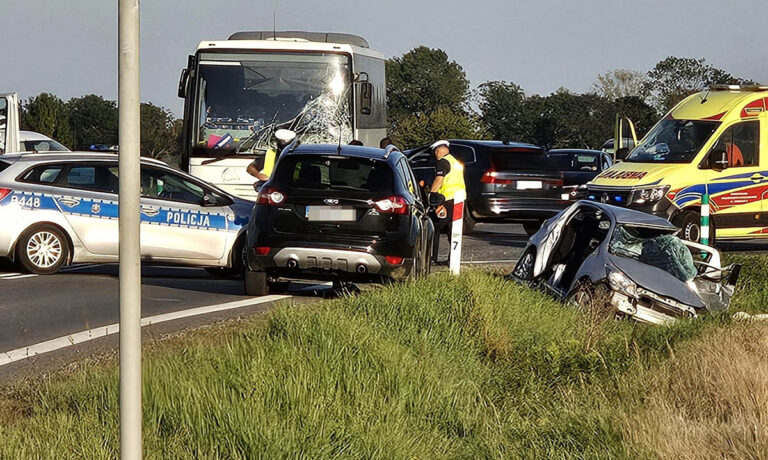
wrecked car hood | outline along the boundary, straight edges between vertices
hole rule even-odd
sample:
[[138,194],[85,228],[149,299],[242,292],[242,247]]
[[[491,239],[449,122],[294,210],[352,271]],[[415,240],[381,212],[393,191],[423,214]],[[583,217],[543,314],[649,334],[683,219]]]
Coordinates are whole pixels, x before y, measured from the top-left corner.
[[681,303],[697,308],[707,308],[701,298],[685,283],[676,278],[672,275],[661,269],[635,260],[630,258],[614,255],[608,255],[610,262],[614,265],[641,288],[651,291],[658,295],[671,298]]

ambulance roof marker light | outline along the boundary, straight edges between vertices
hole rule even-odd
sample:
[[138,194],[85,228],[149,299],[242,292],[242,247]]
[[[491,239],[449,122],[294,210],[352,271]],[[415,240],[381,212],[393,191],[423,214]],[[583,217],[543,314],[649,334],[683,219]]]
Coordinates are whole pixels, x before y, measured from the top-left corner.
[[749,85],[743,85],[721,84],[714,84],[709,87],[709,91],[756,91],[754,92],[763,91],[768,91],[768,85],[761,85],[757,84]]

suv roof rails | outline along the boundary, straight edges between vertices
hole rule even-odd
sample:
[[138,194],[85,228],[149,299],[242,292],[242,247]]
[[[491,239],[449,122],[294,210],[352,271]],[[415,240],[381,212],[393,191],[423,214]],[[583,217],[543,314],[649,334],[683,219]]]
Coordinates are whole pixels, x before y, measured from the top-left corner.
[[229,36],[228,40],[268,40],[303,41],[345,44],[356,46],[364,48],[370,48],[367,40],[357,35],[342,33],[311,32],[303,31],[241,31],[236,32]]
[[710,85],[709,90],[714,91],[751,91],[755,92],[762,91],[768,91],[768,85],[761,85],[757,84],[747,85],[738,85],[718,84]]

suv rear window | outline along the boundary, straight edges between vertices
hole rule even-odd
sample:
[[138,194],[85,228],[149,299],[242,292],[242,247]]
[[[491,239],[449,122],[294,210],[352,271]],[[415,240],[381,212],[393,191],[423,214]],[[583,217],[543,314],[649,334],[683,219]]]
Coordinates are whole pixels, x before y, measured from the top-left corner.
[[361,193],[366,195],[375,194],[376,196],[389,194],[393,193],[393,172],[386,162],[364,158],[308,155],[288,156],[280,162],[276,171],[274,185],[279,188],[291,189],[344,191],[353,194]]
[[494,150],[490,152],[489,156],[492,167],[496,170],[501,171],[534,170],[544,170],[548,171],[557,170],[556,166],[552,163],[547,155],[541,150],[514,149],[516,150]]

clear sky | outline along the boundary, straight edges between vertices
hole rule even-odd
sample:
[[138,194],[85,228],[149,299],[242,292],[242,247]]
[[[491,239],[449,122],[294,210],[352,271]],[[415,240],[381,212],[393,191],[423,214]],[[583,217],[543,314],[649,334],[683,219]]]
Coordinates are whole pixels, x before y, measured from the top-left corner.
[[[179,72],[200,40],[223,39],[236,30],[272,30],[274,10],[277,17],[277,29],[348,32],[365,36],[373,47],[389,57],[399,55],[418,45],[442,48],[465,69],[474,86],[488,80],[513,80],[530,93],[547,94],[562,86],[578,92],[588,90],[598,74],[618,67],[646,71],[665,56],[699,57],[736,75],[768,84],[768,0],[391,0],[374,2],[366,0],[142,0],[142,100],[165,106],[180,115],[182,103],[175,95]],[[2,31],[0,92],[18,92],[23,99],[46,90],[64,99],[91,93],[117,98],[117,0],[0,0],[0,25]]]

